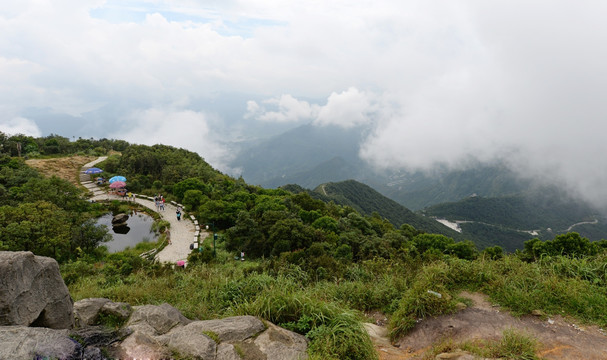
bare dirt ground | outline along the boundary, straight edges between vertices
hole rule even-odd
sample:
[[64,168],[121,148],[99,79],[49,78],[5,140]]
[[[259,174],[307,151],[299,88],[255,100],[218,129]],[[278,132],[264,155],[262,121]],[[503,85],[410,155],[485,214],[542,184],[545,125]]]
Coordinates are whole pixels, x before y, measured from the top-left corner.
[[380,359],[385,360],[412,359],[421,359],[432,346],[447,340],[451,340],[456,343],[478,340],[499,340],[506,329],[513,329],[527,334],[538,341],[540,345],[538,354],[541,358],[558,360],[571,359],[585,359],[592,360],[607,359],[607,337],[605,331],[595,326],[584,326],[578,325],[561,317],[533,316],[529,315],[518,318],[511,315],[506,311],[489,303],[487,296],[477,293],[469,293],[465,292],[460,295],[473,301],[473,305],[452,315],[442,316],[423,320],[418,323],[411,333],[391,344],[387,338],[387,330],[382,326],[368,326],[367,329],[374,341]]
[[26,160],[27,165],[38,170],[45,176],[49,177],[54,175],[70,182],[75,185],[79,185],[79,175],[83,166],[98,157],[74,156],[66,157],[47,159],[34,159]]

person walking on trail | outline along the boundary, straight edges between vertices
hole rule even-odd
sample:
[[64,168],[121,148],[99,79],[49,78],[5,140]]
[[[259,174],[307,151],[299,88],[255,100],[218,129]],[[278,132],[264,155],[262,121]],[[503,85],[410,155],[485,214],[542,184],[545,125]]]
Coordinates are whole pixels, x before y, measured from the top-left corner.
[[180,221],[181,216],[181,212],[180,209],[177,209],[176,212],[176,216],[178,221]]

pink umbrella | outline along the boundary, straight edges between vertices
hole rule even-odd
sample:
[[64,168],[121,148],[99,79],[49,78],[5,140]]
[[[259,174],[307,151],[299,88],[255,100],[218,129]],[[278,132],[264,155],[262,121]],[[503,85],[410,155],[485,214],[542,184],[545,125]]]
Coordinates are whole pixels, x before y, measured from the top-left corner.
[[126,183],[122,181],[116,181],[109,185],[110,188],[122,188],[126,186]]

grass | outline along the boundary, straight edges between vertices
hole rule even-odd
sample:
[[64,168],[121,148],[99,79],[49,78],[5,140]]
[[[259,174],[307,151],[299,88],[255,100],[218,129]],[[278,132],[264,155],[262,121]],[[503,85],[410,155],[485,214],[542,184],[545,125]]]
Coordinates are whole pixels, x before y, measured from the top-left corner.
[[212,331],[208,330],[207,331],[203,331],[203,334],[207,336],[213,340],[216,344],[219,344],[221,341],[218,334]]
[[[508,308],[515,314],[526,314],[538,308],[548,314],[568,315],[583,322],[607,326],[607,290],[602,281],[595,281],[602,268],[599,263],[605,258],[586,259],[586,263],[557,258],[535,263],[526,263],[511,254],[497,261],[483,258],[472,261],[450,258],[427,262],[417,261],[402,263],[380,260],[348,265],[342,277],[319,281],[296,265],[285,264],[278,267],[270,261],[231,261],[231,257],[220,248],[217,261],[205,264],[195,264],[179,271],[156,265],[148,265],[128,273],[129,256],[113,255],[116,259],[102,263],[74,266],[69,284],[70,292],[75,300],[90,297],[105,297],[133,305],[170,303],[191,319],[209,319],[235,315],[255,315],[310,338],[309,352],[311,359],[373,359],[377,356],[368,337],[361,326],[364,311],[379,310],[388,316],[392,339],[400,338],[415,326],[417,319],[453,312],[458,299],[453,296],[462,290],[479,291],[490,296],[492,302]],[[525,349],[531,347],[526,335],[505,332],[499,347],[495,344],[483,345],[508,356],[524,359]]]
[[472,354],[481,358],[487,358],[521,360],[535,360],[540,358],[536,354],[538,350],[538,342],[530,335],[523,331],[512,329],[507,329],[503,331],[502,336],[499,340],[480,340],[456,342],[451,339],[447,339],[433,346],[424,356],[425,360],[435,359],[438,354],[445,353],[451,353],[459,351],[463,351]]

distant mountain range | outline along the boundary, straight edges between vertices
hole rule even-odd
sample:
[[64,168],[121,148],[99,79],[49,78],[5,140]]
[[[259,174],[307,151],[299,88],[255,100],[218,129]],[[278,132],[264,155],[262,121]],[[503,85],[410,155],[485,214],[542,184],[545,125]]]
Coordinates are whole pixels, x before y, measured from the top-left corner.
[[[358,157],[359,145],[367,130],[363,128],[343,129],[336,127],[320,127],[305,125],[243,149],[231,165],[242,169],[242,177],[249,183],[274,188],[294,183],[302,187],[287,186],[292,190],[314,189],[315,196],[330,199],[338,203],[351,206],[366,215],[376,211],[397,226],[408,223],[424,231],[444,234],[457,240],[470,239],[480,247],[499,245],[510,251],[522,248],[524,241],[534,237],[553,238],[557,233],[575,231],[593,240],[607,238],[607,227],[605,217],[587,204],[569,197],[557,188],[538,185],[529,179],[522,179],[502,164],[475,164],[459,170],[438,168],[429,173],[394,170],[378,171]],[[438,223],[434,218],[450,220],[460,233]]]

